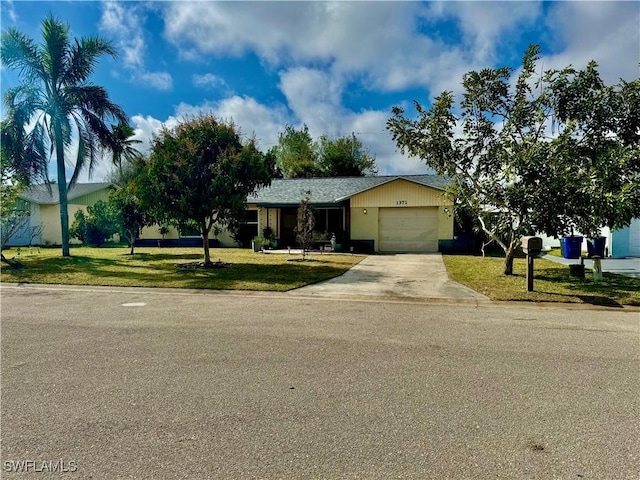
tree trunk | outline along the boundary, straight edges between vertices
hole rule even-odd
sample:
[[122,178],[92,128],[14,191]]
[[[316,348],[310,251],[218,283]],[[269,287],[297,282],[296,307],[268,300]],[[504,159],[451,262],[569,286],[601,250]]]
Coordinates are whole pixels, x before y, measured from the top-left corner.
[[206,220],[202,226],[202,237],[204,252],[204,262],[205,266],[211,265],[210,254],[209,239],[210,225],[207,229]]
[[516,248],[511,244],[505,253],[504,269],[503,274],[506,275],[513,275],[513,264],[516,252]]
[[132,232],[130,231],[128,232],[129,236],[128,240],[130,245],[130,255],[134,256],[134,251],[136,235]]
[[62,256],[70,256],[69,243],[69,221],[68,208],[67,189],[64,158],[64,147],[62,131],[60,123],[54,120],[55,137],[56,141],[57,178],[59,198],[61,229]]
[[0,253],[1,258],[0,261],[1,261],[9,265],[11,269],[18,269],[22,267],[22,263],[19,262],[14,260],[9,260],[9,259],[5,257],[3,253]]

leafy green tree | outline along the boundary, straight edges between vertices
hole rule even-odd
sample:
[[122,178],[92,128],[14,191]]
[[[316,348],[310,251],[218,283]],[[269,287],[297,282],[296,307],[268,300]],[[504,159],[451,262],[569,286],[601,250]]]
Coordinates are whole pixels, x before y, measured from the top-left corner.
[[300,204],[297,210],[297,221],[295,229],[296,239],[302,250],[302,259],[304,260],[306,256],[306,253],[310,248],[314,238],[315,220],[315,212],[310,202],[311,198],[311,192],[307,191]]
[[83,168],[88,166],[90,173],[99,159],[99,147],[110,149],[114,146],[112,132],[106,123],[110,118],[127,125],[127,117],[119,106],[111,102],[105,89],[90,83],[89,79],[100,57],[104,55],[116,56],[115,50],[109,42],[98,37],[84,37],[70,41],[69,26],[51,15],[42,21],[42,43],[38,44],[17,29],[11,28],[2,33],[0,55],[4,67],[17,70],[24,82],[6,91],[4,101],[7,108],[7,118],[12,124],[11,129],[20,133],[15,137],[20,141],[26,139],[22,158],[29,159],[28,150],[44,157],[48,151],[55,151],[56,160],[62,236],[62,256],[69,256],[69,229],[65,150],[71,145],[73,137],[77,135],[78,147],[75,165],[69,184],[74,184]]
[[148,210],[143,207],[137,193],[135,182],[131,181],[123,186],[116,187],[109,197],[108,205],[120,236],[126,240],[130,248],[130,255],[134,255],[135,241],[139,237],[143,227],[153,225],[155,222]]
[[209,249],[209,235],[214,225],[229,226],[232,231],[243,218],[247,196],[258,188],[270,184],[275,165],[275,158],[258,150],[253,139],[243,144],[238,131],[233,123],[224,123],[211,116],[202,115],[188,120],[171,129],[165,129],[153,141],[152,150],[145,169],[143,181],[137,182],[143,208],[148,208],[159,223],[171,223],[176,226],[192,223],[196,225],[203,239],[205,267],[211,265]]
[[28,226],[30,216],[30,212],[28,208],[20,202],[19,197],[21,186],[9,183],[5,183],[5,177],[7,174],[6,164],[2,162],[2,185],[0,191],[0,260],[13,268],[20,267],[20,263],[6,258],[3,252],[8,242],[15,234]]
[[557,159],[562,159],[556,166],[570,171],[570,177],[560,184],[564,192],[555,187],[556,180],[548,185],[547,195],[550,202],[556,203],[560,194],[571,195],[570,199],[564,198],[558,209],[552,209],[557,215],[553,218],[545,218],[541,225],[541,230],[553,233],[565,234],[569,230],[575,229],[592,237],[598,236],[602,226],[616,229],[628,226],[633,219],[640,217],[640,78],[630,82],[622,81],[615,85],[605,85],[597,70],[597,64],[592,60],[585,69],[578,71],[571,67],[547,72],[544,79],[549,84],[549,102],[554,112],[559,134],[554,153]]
[[331,139],[326,135],[321,136],[316,143],[311,136],[306,124],[298,131],[291,126],[286,127],[285,131],[279,135],[279,144],[272,150],[277,160],[278,173],[285,178],[337,177],[375,175],[377,171],[375,159],[354,134],[336,139]]
[[279,135],[279,141],[277,146],[273,149],[276,159],[276,165],[281,175],[285,178],[300,178],[320,176],[320,171],[317,160],[317,149],[309,132],[306,123],[300,130],[296,130],[293,126],[287,126],[284,132]]
[[356,136],[356,134],[331,140],[327,135],[321,136],[319,142],[318,166],[324,177],[340,177],[377,175],[377,169],[375,159]]
[[[422,159],[438,173],[452,177],[450,192],[465,209],[474,213],[483,231],[505,251],[504,274],[512,274],[513,259],[522,236],[540,231],[555,237],[578,228],[590,232],[605,220],[609,225],[621,226],[637,214],[638,130],[637,82],[616,87],[604,87],[591,64],[584,73],[569,69],[538,74],[539,46],[531,45],[524,56],[521,72],[512,84],[513,68],[507,67],[468,72],[463,78],[464,95],[460,104],[461,118],[455,115],[453,93],[443,91],[428,110],[415,101],[417,119],[408,118],[400,107],[395,107],[387,125],[400,149]],[[559,132],[549,128],[560,121]],[[455,134],[460,125],[462,134]]]
[[[27,205],[19,199],[20,192],[34,181],[47,179],[46,152],[36,149],[38,142],[34,141],[33,135],[26,135],[22,128],[18,128],[14,118],[10,117],[0,122],[0,239],[0,260],[14,268],[22,266],[18,261],[7,259],[2,252],[11,238],[21,231],[28,228],[35,234],[42,230],[41,226],[29,227],[30,211]],[[12,116],[17,112],[9,112]]]
[[118,232],[118,223],[107,203],[101,200],[92,205],[88,206],[86,215],[82,210],[78,210],[75,214],[73,223],[71,227],[71,235],[80,240],[85,244],[98,247],[102,245],[111,237]]

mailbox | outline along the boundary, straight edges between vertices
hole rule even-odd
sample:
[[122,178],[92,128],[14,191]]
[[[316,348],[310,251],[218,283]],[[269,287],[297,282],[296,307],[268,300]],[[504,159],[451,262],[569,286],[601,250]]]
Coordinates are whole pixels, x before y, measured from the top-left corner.
[[523,251],[526,255],[531,256],[535,256],[541,253],[542,249],[542,238],[533,236],[527,236],[522,238],[521,245]]

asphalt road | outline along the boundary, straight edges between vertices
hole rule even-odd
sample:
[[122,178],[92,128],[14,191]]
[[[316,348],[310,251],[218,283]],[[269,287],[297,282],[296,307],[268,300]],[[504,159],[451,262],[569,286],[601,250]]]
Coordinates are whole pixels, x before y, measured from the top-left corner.
[[[640,479],[640,311],[527,306],[412,303],[298,298],[280,294],[256,295],[174,292],[133,289],[1,287],[2,478],[163,479],[325,478],[356,479]],[[54,468],[70,470],[51,474],[41,471]]]

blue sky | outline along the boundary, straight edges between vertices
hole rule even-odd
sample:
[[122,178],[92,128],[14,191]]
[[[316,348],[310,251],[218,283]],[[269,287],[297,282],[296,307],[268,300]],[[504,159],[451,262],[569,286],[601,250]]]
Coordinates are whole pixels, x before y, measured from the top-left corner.
[[[418,160],[401,156],[384,127],[393,105],[407,105],[415,99],[426,105],[444,89],[459,93],[461,76],[469,70],[507,65],[517,67],[528,43],[542,44],[544,68],[584,67],[591,58],[599,63],[601,74],[607,83],[638,78],[640,58],[640,2],[377,2],[96,2],[37,2],[1,0],[2,30],[13,25],[37,41],[41,19],[50,12],[69,23],[73,36],[99,35],[111,40],[120,53],[116,60],[104,58],[92,79],[107,88],[113,101],[123,106],[144,146],[163,123],[172,127],[184,116],[206,111],[235,122],[246,136],[255,135],[264,151],[276,143],[278,135],[288,125],[308,125],[313,137],[356,134],[376,157],[380,174],[423,173],[428,169]],[[2,91],[18,81],[14,72],[1,68]],[[105,158],[90,180],[101,181],[111,168]]]

